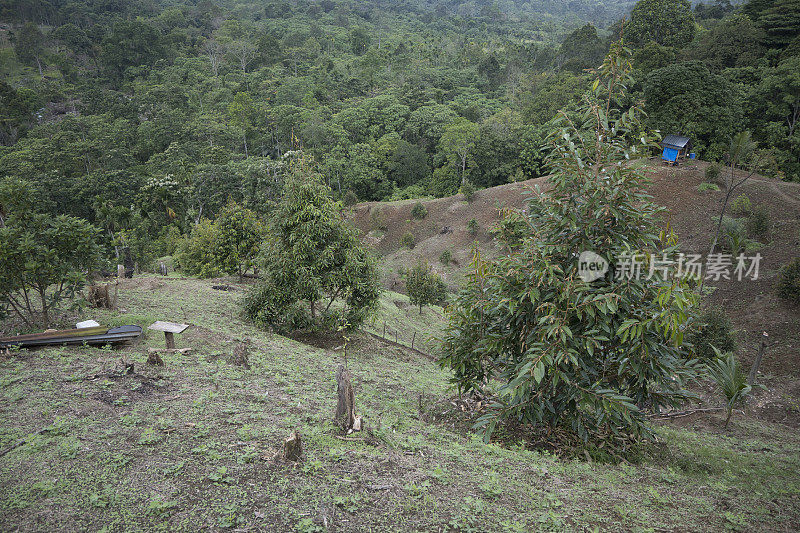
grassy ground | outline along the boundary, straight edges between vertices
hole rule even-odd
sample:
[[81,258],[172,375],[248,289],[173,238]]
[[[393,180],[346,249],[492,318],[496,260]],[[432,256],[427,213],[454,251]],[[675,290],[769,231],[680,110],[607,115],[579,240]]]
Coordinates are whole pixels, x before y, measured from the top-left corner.
[[[357,408],[371,430],[355,435],[359,440],[340,440],[331,422],[335,401],[335,373],[343,354],[256,330],[238,318],[238,292],[216,292],[207,281],[139,277],[125,282],[120,291],[120,311],[92,317],[113,324],[137,323],[145,326],[157,319],[193,323],[177,342],[195,349],[191,354],[166,356],[164,368],[145,365],[147,347],[163,345],[163,337],[152,331],[136,346],[117,351],[78,347],[19,351],[0,358],[0,449],[47,427],[0,459],[0,527],[4,530],[237,530],[322,531],[373,530],[476,531],[619,530],[626,531],[699,530],[793,530],[800,521],[800,436],[792,429],[738,415],[726,432],[715,415],[684,418],[660,429],[661,442],[648,448],[636,464],[609,465],[562,458],[526,448],[525,443],[484,445],[467,430],[466,414],[454,407],[447,386],[448,375],[425,356],[359,334],[348,344],[348,363],[354,378]],[[379,333],[384,319],[396,329],[431,337],[441,330],[440,309],[426,309],[421,316],[398,295],[386,293],[373,330]],[[297,465],[272,460],[275,451],[294,428],[301,433],[307,457]],[[250,370],[228,362],[235,343],[250,340]],[[135,363],[134,374],[122,374],[122,359]]]

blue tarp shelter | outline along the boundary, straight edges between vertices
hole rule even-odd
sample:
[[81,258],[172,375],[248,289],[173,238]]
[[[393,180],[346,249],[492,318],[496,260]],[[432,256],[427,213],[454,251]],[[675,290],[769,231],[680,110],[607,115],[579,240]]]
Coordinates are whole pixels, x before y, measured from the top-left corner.
[[679,150],[675,148],[669,147],[664,147],[662,155],[662,160],[671,162],[676,163],[678,158]]

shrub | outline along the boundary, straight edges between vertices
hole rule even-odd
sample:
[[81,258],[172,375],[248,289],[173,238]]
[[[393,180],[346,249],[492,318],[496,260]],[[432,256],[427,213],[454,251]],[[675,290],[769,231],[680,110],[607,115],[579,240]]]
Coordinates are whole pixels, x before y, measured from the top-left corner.
[[706,182],[702,182],[696,187],[698,191],[702,192],[711,191],[721,191],[720,186],[714,183]]
[[734,351],[736,347],[732,324],[723,310],[716,308],[709,308],[697,317],[696,326],[690,330],[687,336],[687,342],[693,345],[695,356],[705,361],[711,361],[715,356],[714,347],[724,352]]
[[730,217],[724,215],[722,222],[720,246],[725,250],[735,255],[745,250],[748,243],[746,227],[743,220]]
[[477,220],[473,218],[468,222],[467,227],[467,231],[473,236],[477,235],[479,228],[479,226]]
[[342,201],[345,206],[349,207],[358,203],[358,198],[356,194],[351,190],[347,190],[343,197]]
[[716,358],[708,364],[708,375],[721,389],[726,399],[726,414],[725,427],[727,428],[734,407],[739,403],[744,402],[752,390],[742,369],[734,354],[730,352],[725,354],[715,349]]
[[765,237],[769,233],[771,226],[771,221],[768,209],[762,205],[757,205],[750,213],[746,221],[747,232],[749,236],[760,239]]
[[705,170],[704,175],[705,181],[709,183],[713,183],[719,186],[724,185],[721,175],[721,165],[715,162],[708,165]]
[[427,262],[421,261],[412,268],[406,271],[405,275],[406,279],[406,287],[410,300],[413,305],[418,305],[421,314],[424,305],[439,303],[446,299],[447,289],[445,284],[441,277],[436,273],[432,271]]
[[244,311],[246,316],[258,323],[269,325],[278,331],[289,331],[305,327],[333,329],[337,323],[354,328],[359,326],[377,306],[379,290],[376,261],[361,242],[356,231],[342,216],[337,203],[332,200],[329,190],[301,159],[292,170],[284,185],[284,195],[273,215],[268,239],[264,242],[262,259],[263,279],[244,301]]
[[720,187],[717,185],[713,183],[703,182],[697,186],[697,190],[701,192],[710,191],[719,191]]
[[780,269],[777,282],[776,288],[778,296],[793,303],[800,304],[800,256]]
[[252,265],[259,253],[260,245],[265,233],[264,225],[254,212],[234,202],[228,202],[215,219],[214,248],[213,253],[215,264],[221,271],[231,275],[237,274],[241,282],[243,275]]
[[217,227],[208,219],[203,219],[192,228],[190,235],[186,236],[179,244],[174,257],[176,268],[188,275],[204,278],[214,277],[220,274],[215,257],[214,252],[216,245],[216,239]]
[[427,209],[421,202],[417,202],[413,207],[411,211],[412,218],[420,220],[424,219],[428,213]]
[[414,235],[410,232],[406,232],[401,236],[400,241],[401,246],[406,247],[410,249],[413,249],[415,245],[415,240]]
[[42,214],[21,212],[6,219],[4,227],[0,227],[0,299],[0,305],[11,310],[30,327],[36,324],[48,327],[64,301],[76,296],[85,283],[85,272],[91,272],[101,264],[101,250],[98,244],[98,230],[85,220],[65,215],[53,216]]
[[475,186],[469,181],[465,181],[460,187],[459,192],[463,195],[465,199],[468,203],[472,201],[476,192]]
[[452,260],[452,252],[449,250],[443,250],[439,257],[439,260],[442,264],[446,266],[450,264]]
[[752,207],[751,202],[748,196],[743,194],[735,198],[731,205],[731,212],[737,215],[743,216],[747,216],[751,213]]
[[391,195],[387,200],[390,201],[395,201],[419,198],[430,198],[432,197],[423,185],[411,185],[402,189],[395,189]]
[[376,229],[385,231],[388,227],[386,217],[381,207],[376,205],[371,208],[370,213],[370,224],[372,229]]

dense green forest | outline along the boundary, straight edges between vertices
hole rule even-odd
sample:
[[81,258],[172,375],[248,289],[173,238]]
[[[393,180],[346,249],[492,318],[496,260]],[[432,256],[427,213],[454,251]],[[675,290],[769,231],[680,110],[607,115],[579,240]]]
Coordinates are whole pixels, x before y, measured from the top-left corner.
[[732,134],[749,129],[764,153],[767,171],[792,181],[800,177],[800,0],[754,0],[739,6],[724,0],[692,6],[688,0],[596,1],[356,1],[345,0],[248,2],[244,1],[54,1],[3,0],[0,4],[0,177],[0,221],[24,205],[41,212],[79,216],[102,230],[107,246],[128,246],[141,266],[175,251],[181,239],[204,219],[213,220],[230,199],[263,215],[279,200],[288,163],[300,152],[313,156],[319,174],[343,202],[450,195],[464,183],[487,187],[547,174],[542,145],[558,108],[576,109],[591,77],[587,70],[599,65],[611,42],[621,38],[633,49],[635,82],[628,97],[644,101],[648,128],[692,136],[699,158],[721,160]]

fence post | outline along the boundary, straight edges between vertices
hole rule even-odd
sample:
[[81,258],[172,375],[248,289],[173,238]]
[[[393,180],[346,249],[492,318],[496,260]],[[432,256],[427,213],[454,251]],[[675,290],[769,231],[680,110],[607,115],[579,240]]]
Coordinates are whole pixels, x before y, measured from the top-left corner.
[[753,386],[756,381],[757,375],[763,356],[767,344],[766,342],[767,334],[765,331],[762,338],[757,356],[750,371],[748,378],[748,385]]

